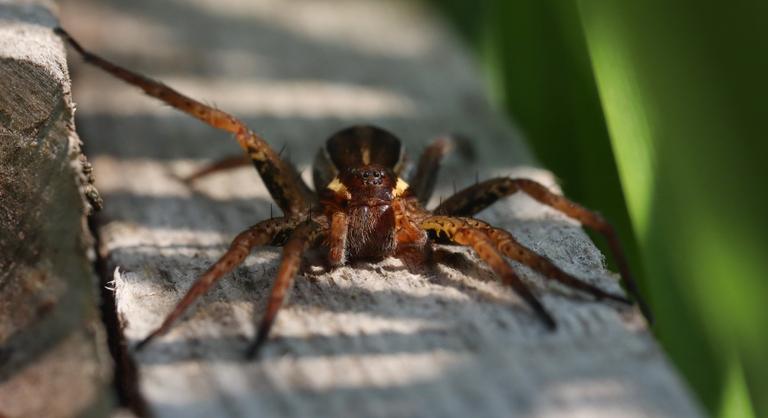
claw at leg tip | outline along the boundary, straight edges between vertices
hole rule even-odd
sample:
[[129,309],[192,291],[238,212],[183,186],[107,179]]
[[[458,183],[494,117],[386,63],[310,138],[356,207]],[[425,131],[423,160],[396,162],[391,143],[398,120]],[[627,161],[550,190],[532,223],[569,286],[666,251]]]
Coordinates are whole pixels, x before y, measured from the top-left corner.
[[246,351],[246,359],[251,360],[258,360],[260,357],[260,350],[263,344],[257,342],[252,344],[251,344]]
[[557,323],[552,318],[548,318],[545,322],[546,322],[546,326],[549,331],[554,332],[557,330]]
[[544,311],[537,311],[537,313],[539,317],[544,323],[548,331],[552,332],[556,331],[557,327],[557,323],[553,317],[548,313]]
[[260,356],[261,349],[267,340],[268,332],[269,328],[262,326],[259,331],[256,338],[252,344],[248,348],[246,352],[246,358],[250,360],[257,360]]
[[152,340],[152,335],[150,335],[143,339],[139,342],[136,344],[135,349],[136,351],[140,351],[144,349],[148,343]]
[[140,351],[145,348],[148,344],[150,342],[156,337],[161,334],[162,334],[161,330],[162,330],[162,328],[154,331],[149,334],[143,339],[136,344],[135,349],[136,351]]

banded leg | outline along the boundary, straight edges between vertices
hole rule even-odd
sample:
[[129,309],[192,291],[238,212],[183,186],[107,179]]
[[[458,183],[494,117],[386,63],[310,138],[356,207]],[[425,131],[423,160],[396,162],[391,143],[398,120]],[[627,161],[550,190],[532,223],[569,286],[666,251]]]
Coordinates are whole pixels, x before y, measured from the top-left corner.
[[71,45],[87,62],[98,67],[129,84],[139,87],[148,95],[158,99],[173,107],[194,117],[211,126],[234,134],[239,144],[246,152],[259,173],[276,204],[287,214],[296,214],[304,211],[314,200],[314,195],[293,166],[280,158],[264,139],[253,132],[240,120],[225,112],[192,99],[161,83],[112,63],[86,50],[62,28],[56,28],[55,32]]
[[219,172],[246,166],[252,164],[251,160],[246,154],[226,157],[204,166],[191,174],[182,178],[182,181],[189,184],[203,177]]
[[249,347],[247,353],[248,358],[252,358],[257,355],[260,349],[266,341],[273,324],[285,298],[287,292],[293,284],[295,276],[300,267],[303,254],[312,242],[317,238],[318,230],[318,225],[311,221],[306,221],[294,230],[283,248],[282,258],[273,287],[271,291],[266,310],[258,328],[256,339]]
[[222,256],[201,276],[194,282],[192,286],[174,308],[172,312],[168,314],[160,326],[152,332],[137,345],[137,350],[142,348],[156,337],[165,334],[177,319],[182,316],[192,303],[209,290],[211,286],[241,263],[255,246],[270,244],[281,233],[291,228],[294,225],[284,218],[275,218],[258,223],[238,235],[232,242],[227,252]]
[[451,137],[440,137],[433,141],[422,153],[419,159],[416,170],[409,180],[410,187],[421,204],[425,205],[431,196],[433,192],[441,163],[444,157],[450,152],[454,145]]
[[602,216],[579,205],[562,196],[553,193],[543,185],[530,179],[516,178],[495,178],[476,184],[458,192],[440,204],[434,211],[437,214],[453,216],[472,216],[504,197],[508,196],[518,191],[522,191],[539,202],[553,208],[578,221],[583,225],[598,232],[604,236],[615,259],[625,286],[629,294],[638,305],[641,311],[650,324],[653,320],[652,312],[640,294],[635,280],[631,272],[622,246],[614,229]]
[[494,243],[497,249],[504,255],[514,260],[526,265],[552,279],[571,287],[588,293],[599,299],[608,299],[628,304],[633,303],[623,296],[610,293],[571,275],[565,272],[547,258],[533,251],[519,243],[510,233],[502,229],[496,228],[484,222],[475,219],[467,218],[466,222],[473,227],[483,230]]
[[471,247],[481,259],[487,263],[503,282],[514,289],[534,311],[550,330],[554,330],[557,325],[554,319],[526,285],[521,280],[503,256],[497,249],[495,243],[483,230],[473,227],[463,219],[441,216],[436,216],[425,219],[421,223],[422,228],[459,245]]

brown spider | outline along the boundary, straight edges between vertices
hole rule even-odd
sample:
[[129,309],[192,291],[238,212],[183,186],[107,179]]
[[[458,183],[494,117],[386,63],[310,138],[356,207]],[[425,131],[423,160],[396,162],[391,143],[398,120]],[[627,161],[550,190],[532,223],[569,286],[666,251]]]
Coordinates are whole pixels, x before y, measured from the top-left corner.
[[[266,340],[286,294],[300,267],[303,253],[311,247],[327,250],[326,262],[332,268],[356,260],[378,260],[392,256],[417,264],[429,262],[433,242],[471,247],[501,279],[522,297],[549,329],[556,329],[556,322],[508,263],[506,257],[526,265],[557,281],[597,297],[632,304],[628,298],[604,291],[565,272],[549,260],[522,245],[508,232],[471,217],[503,197],[522,191],[543,204],[550,206],[605,236],[617,261],[626,287],[650,321],[650,313],[639,295],[614,230],[600,215],[549,191],[545,186],[525,178],[496,178],[478,183],[456,193],[430,211],[424,207],[433,190],[440,162],[451,146],[450,140],[444,138],[434,141],[422,154],[409,184],[400,177],[404,153],[400,141],[388,131],[372,126],[356,126],[342,130],[331,137],[317,155],[313,169],[314,193],[303,181],[294,167],[281,158],[265,141],[242,122],[229,114],[190,98],[158,82],[114,64],[87,51],[64,30],[57,27],[56,32],[81,54],[84,60],[141,89],[146,93],[212,126],[233,134],[259,173],[273,199],[285,216],[262,221],[236,236],[227,252],[198,279],[159,327],[137,345],[140,349],[153,338],[165,333],[195,300],[209,290],[213,284],[240,264],[254,247],[264,245],[283,246],[282,258],[266,309],[255,339],[248,349],[249,357],[255,355]],[[186,179],[191,180],[210,173],[240,165],[244,159],[226,159],[208,167]]]

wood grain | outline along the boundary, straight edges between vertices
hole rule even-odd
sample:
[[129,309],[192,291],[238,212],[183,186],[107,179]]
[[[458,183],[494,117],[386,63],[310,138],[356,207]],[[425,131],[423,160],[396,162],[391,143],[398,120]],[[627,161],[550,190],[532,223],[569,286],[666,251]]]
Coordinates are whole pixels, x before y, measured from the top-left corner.
[[[137,385],[151,412],[160,417],[255,416],[355,417],[359,416],[530,417],[573,416],[607,417],[700,416],[700,412],[646,328],[636,310],[590,300],[515,264],[561,325],[551,334],[512,291],[474,261],[414,275],[397,260],[343,267],[331,273],[299,276],[259,362],[245,362],[243,352],[254,335],[254,319],[262,312],[276,270],[279,249],[258,250],[198,304],[185,321],[141,352],[128,351],[139,372]],[[413,2],[339,1],[102,1],[64,1],[63,21],[68,30],[94,51],[162,80],[181,91],[235,113],[279,150],[282,146],[306,175],[314,152],[330,134],[353,123],[376,123],[402,137],[414,154],[438,135],[453,131],[473,138],[476,160],[450,159],[439,181],[437,198],[474,181],[476,169],[481,179],[506,173],[534,178],[558,190],[552,174],[539,167],[524,144],[520,134],[493,109],[484,94],[477,69],[453,35],[427,10]],[[207,162],[239,151],[232,138],[163,107],[93,69],[78,65],[79,128],[95,158],[97,184],[105,196],[106,208],[98,220],[100,253],[113,276],[118,314],[130,347],[158,324],[193,281],[219,256],[236,233],[270,215],[270,203],[263,184],[251,168],[206,178],[190,189],[177,179]],[[618,291],[617,276],[604,268],[604,259],[577,224],[524,196],[514,196],[483,212],[481,218],[512,231],[522,243],[549,257],[563,269],[609,290]]]
[[88,180],[73,123],[74,108],[70,94],[70,84],[63,45],[51,30],[57,21],[46,3],[13,1],[0,3],[0,417],[41,417],[104,416],[112,409],[111,364],[98,308],[97,279],[88,256],[94,245],[86,225],[88,206],[84,194],[94,192]]

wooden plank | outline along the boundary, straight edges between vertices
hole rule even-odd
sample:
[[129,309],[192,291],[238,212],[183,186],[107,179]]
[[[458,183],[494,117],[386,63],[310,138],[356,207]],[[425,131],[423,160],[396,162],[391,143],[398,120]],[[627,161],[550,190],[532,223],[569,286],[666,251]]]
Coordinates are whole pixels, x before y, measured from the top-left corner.
[[0,2],[0,417],[42,417],[103,416],[111,410],[111,365],[99,313],[96,280],[88,254],[93,252],[93,241],[86,227],[86,194],[94,192],[83,169],[83,162],[73,124],[73,107],[63,45],[50,31],[57,21],[47,7],[39,2]]
[[[561,326],[551,334],[511,291],[503,286],[483,267],[469,264],[466,272],[441,266],[438,271],[412,275],[396,260],[345,267],[328,274],[299,278],[259,362],[245,362],[242,352],[253,335],[253,317],[262,311],[280,253],[276,249],[259,250],[205,298],[174,330],[139,353],[129,352],[139,371],[138,388],[151,411],[158,417],[268,416],[588,416],[593,417],[700,416],[699,410],[653,340],[636,310],[594,301],[550,283],[525,267],[514,266],[536,289]],[[477,157],[470,167],[459,159],[450,160],[440,180],[438,197],[474,181],[476,168],[481,178],[508,173],[535,178],[557,189],[553,175],[538,167],[516,130],[492,109],[485,96],[475,67],[451,34],[427,10],[409,2],[341,1],[104,1],[64,1],[64,23],[82,42],[105,55],[165,81],[184,92],[237,114],[278,148],[283,146],[305,173],[315,150],[335,131],[356,122],[376,123],[398,134],[417,152],[432,136],[455,131],[473,138]],[[126,337],[132,345],[156,326],[198,274],[220,255],[237,232],[270,215],[269,200],[262,183],[249,168],[211,177],[189,189],[177,179],[207,161],[239,152],[234,140],[156,103],[91,68],[79,66],[80,131],[94,155],[99,187],[105,196],[106,208],[99,220],[100,253],[113,275],[118,314]],[[577,224],[523,196],[514,196],[483,212],[482,218],[512,231],[525,244],[553,259],[560,267],[605,288],[618,292],[617,276],[604,268],[604,259]]]

